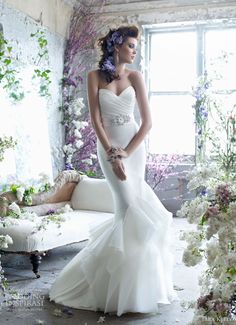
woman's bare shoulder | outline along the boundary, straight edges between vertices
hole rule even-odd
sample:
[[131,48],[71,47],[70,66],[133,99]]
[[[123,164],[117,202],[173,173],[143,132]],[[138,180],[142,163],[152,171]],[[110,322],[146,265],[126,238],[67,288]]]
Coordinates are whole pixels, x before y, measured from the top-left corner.
[[135,87],[139,85],[139,84],[143,82],[143,77],[141,72],[136,70],[129,70],[129,74],[128,77],[130,81],[131,84]]
[[128,70],[128,74],[129,78],[135,79],[136,78],[141,78],[142,77],[142,73],[140,71],[136,70],[130,70],[132,69]]
[[97,69],[95,70],[93,70],[89,71],[87,75],[89,76],[87,77],[97,77],[98,79],[99,75],[99,70]]

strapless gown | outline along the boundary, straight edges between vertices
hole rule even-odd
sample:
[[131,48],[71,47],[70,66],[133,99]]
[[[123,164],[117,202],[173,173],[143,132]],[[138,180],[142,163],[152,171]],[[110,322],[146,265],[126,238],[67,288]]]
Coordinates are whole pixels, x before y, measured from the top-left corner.
[[[115,313],[119,316],[126,312],[132,312],[149,313],[158,311],[158,303],[169,304],[178,297],[173,288],[172,276],[173,258],[170,249],[170,227],[172,220],[172,214],[165,208],[152,190],[144,180],[145,168],[145,146],[143,142],[128,158],[123,159],[127,181],[120,181],[113,172],[101,143],[97,141],[97,148],[98,156],[101,167],[111,189],[114,201],[115,213],[112,219],[104,222],[92,230],[90,239],[86,247],[77,254],[61,272],[51,288],[49,294],[51,300],[66,306],[82,309]],[[118,96],[108,89],[99,89],[99,99],[103,126],[112,145],[125,148],[138,130],[138,126],[133,115],[136,99],[134,87],[129,86]]]

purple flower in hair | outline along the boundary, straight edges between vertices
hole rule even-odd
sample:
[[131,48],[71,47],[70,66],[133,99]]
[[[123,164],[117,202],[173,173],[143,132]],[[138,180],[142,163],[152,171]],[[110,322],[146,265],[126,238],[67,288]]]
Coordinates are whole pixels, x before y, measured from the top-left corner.
[[109,53],[112,53],[114,50],[114,45],[117,44],[121,45],[123,42],[123,38],[121,34],[117,31],[116,31],[114,32],[113,32],[111,36],[107,39],[107,49]]
[[106,59],[105,59],[101,68],[101,70],[105,71],[114,72],[115,72],[116,69],[114,65],[109,58],[110,58],[110,57]]
[[115,31],[111,36],[111,40],[112,40],[114,44],[119,44],[121,45],[123,41],[123,38],[121,34],[117,31]]

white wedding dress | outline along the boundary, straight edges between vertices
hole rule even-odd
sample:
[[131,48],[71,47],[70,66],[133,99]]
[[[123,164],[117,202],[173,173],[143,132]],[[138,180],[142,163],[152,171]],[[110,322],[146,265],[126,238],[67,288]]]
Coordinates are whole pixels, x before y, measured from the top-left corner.
[[[112,191],[115,208],[114,220],[105,221],[91,232],[91,237],[88,245],[77,254],[61,272],[51,288],[49,295],[51,300],[66,306],[82,309],[115,313],[119,316],[126,312],[135,312],[146,313],[158,311],[158,303],[168,304],[178,297],[173,289],[172,274],[173,263],[169,245],[170,227],[172,219],[172,214],[168,212],[144,180],[145,166],[145,146],[143,142],[128,158],[123,159],[127,181],[120,181],[115,175],[99,140],[97,145],[99,161],[104,174]],[[103,124],[107,135],[112,145],[125,148],[139,128],[134,120],[133,113],[136,99],[134,87],[129,86],[118,96],[108,89],[99,89],[99,96],[100,106]]]

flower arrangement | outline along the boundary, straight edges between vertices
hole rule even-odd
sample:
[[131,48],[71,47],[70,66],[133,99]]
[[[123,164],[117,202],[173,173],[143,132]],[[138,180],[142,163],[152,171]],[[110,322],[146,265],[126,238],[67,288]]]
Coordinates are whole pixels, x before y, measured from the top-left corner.
[[214,325],[231,324],[236,317],[236,187],[235,183],[236,171],[235,122],[236,106],[224,108],[223,103],[214,98],[214,93],[210,87],[211,83],[207,81],[207,74],[205,73],[194,93],[196,98],[195,111],[198,147],[197,166],[188,174],[188,188],[196,193],[196,197],[192,200],[183,204],[177,215],[181,217],[187,217],[188,222],[196,225],[196,230],[189,232],[183,232],[181,238],[187,242],[187,246],[183,254],[183,261],[186,266],[194,266],[205,260],[207,264],[207,268],[199,278],[200,296],[197,301],[189,303],[195,310],[191,325],[199,325],[210,324]]
[[[193,201],[184,204],[179,212],[179,216],[187,217],[188,221],[197,225],[197,230],[189,232],[183,232],[181,238],[187,242],[187,247],[183,254],[183,261],[186,266],[194,266],[199,263],[205,258],[207,263],[207,270],[204,270],[199,280],[199,284],[201,287],[201,295],[195,304],[195,314],[191,325],[204,324],[210,321],[215,325],[222,324],[223,318],[228,318],[229,321],[233,319],[233,310],[235,306],[234,296],[236,291],[236,187],[233,182],[220,180],[214,173],[215,169],[208,168],[208,176],[205,180],[205,184],[208,184],[205,192],[202,185],[197,187],[202,194],[197,196]],[[204,166],[202,171],[197,167],[199,176],[206,175]],[[192,174],[197,175],[196,169]]]
[[55,210],[49,210],[47,214],[44,216],[39,216],[34,212],[30,212],[22,210],[15,202],[12,202],[8,207],[8,211],[6,216],[4,216],[0,217],[0,227],[8,228],[14,225],[19,225],[21,220],[27,220],[33,223],[35,225],[31,234],[35,233],[44,229],[45,230],[47,226],[51,223],[52,223],[56,224],[60,229],[61,223],[66,221],[65,216],[62,214],[67,213],[69,213],[73,211],[71,207],[67,204],[65,207]]
[[[71,17],[71,21],[68,41],[66,45],[64,69],[63,74],[62,84],[63,104],[60,108],[63,112],[64,117],[62,122],[65,127],[65,145],[63,149],[65,156],[65,163],[66,169],[76,169],[91,176],[98,175],[100,170],[96,161],[96,137],[92,127],[82,99],[78,95],[79,87],[83,82],[82,74],[89,68],[88,63],[87,56],[90,55],[91,50],[94,46],[95,39],[99,29],[102,25],[99,21],[99,15],[102,10],[105,0],[98,1],[90,0],[88,4],[80,3],[74,7],[74,11]],[[91,12],[95,4],[97,8],[96,12]]]
[[46,174],[42,173],[41,173],[38,181],[36,181],[34,185],[29,185],[18,181],[17,184],[11,184],[3,185],[2,188],[2,192],[6,192],[9,190],[16,195],[18,201],[28,205],[32,205],[32,195],[38,193],[45,191],[48,192],[52,185],[50,182],[49,178]]

